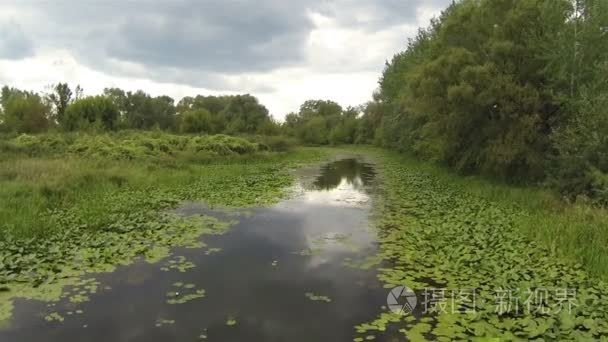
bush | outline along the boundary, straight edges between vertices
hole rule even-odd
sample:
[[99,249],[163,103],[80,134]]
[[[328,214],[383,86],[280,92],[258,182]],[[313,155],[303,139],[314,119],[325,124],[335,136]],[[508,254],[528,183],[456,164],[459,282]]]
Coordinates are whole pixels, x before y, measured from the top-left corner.
[[250,154],[260,150],[260,145],[241,138],[222,135],[185,136],[154,132],[129,132],[125,131],[120,133],[92,134],[78,133],[31,135],[23,134],[16,137],[0,140],[0,152],[7,154],[24,154],[30,156],[48,156],[68,154],[90,158],[102,158],[118,160],[141,160],[151,158],[161,159],[182,154],[199,154],[204,157]]
[[50,111],[49,106],[46,105],[38,95],[27,93],[17,93],[10,96],[6,101],[4,111],[4,121],[3,125],[7,131],[13,131],[21,133],[38,133],[46,130],[49,126],[49,122],[48,118]]
[[257,142],[260,150],[269,151],[280,152],[284,152],[292,150],[297,144],[296,139],[284,136],[273,136],[257,135],[259,136],[252,137],[253,141]]
[[188,111],[183,114],[181,118],[180,128],[180,132],[185,133],[211,133],[211,124],[212,118],[211,114],[208,110],[200,108],[202,109],[197,109]]
[[213,136],[201,136],[193,138],[190,143],[191,148],[194,148],[196,152],[203,151],[208,151],[216,153],[220,155],[243,154],[252,153],[258,151],[258,148],[257,144],[252,143],[244,139],[223,135],[215,135]]
[[291,138],[283,136],[271,136],[265,138],[265,143],[269,148],[272,151],[280,152],[284,152],[292,150],[297,144],[295,140]]

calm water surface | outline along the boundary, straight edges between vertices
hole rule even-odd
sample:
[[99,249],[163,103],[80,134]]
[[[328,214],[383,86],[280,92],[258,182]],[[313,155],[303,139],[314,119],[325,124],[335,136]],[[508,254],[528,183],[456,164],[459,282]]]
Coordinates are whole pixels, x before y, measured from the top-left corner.
[[[352,341],[354,334],[353,326],[374,318],[386,303],[387,292],[376,279],[374,272],[349,267],[344,264],[373,254],[376,248],[373,236],[368,227],[368,217],[371,204],[367,191],[374,177],[373,167],[354,159],[343,159],[308,172],[302,172],[295,196],[272,207],[247,210],[241,213],[213,211],[199,204],[189,203],[175,210],[182,215],[211,215],[221,218],[231,218],[240,221],[224,235],[202,237],[207,246],[201,249],[175,249],[171,257],[156,264],[141,262],[119,268],[116,272],[94,276],[100,283],[100,290],[91,296],[90,301],[78,304],[62,302],[51,308],[46,303],[22,300],[17,302],[11,326],[0,333],[0,341],[224,341]],[[176,292],[175,282],[191,283],[205,290],[205,297],[180,304],[167,304],[167,292]],[[180,256],[197,265],[183,273],[173,270],[167,272],[160,269],[166,261]],[[43,318],[51,312],[57,312],[66,318],[63,322],[48,322]],[[310,300],[305,293],[329,297],[331,302]],[[388,340],[387,336],[378,336],[375,340]]]

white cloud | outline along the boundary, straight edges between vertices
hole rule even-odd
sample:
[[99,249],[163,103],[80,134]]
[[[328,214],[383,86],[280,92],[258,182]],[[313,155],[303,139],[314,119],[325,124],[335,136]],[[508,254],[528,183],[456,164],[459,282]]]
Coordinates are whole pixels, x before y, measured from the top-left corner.
[[[434,5],[413,0],[407,13],[395,13],[393,9],[408,6],[400,2],[386,1],[386,8],[382,8],[382,2],[366,3],[343,0],[350,3],[349,12],[336,12],[342,0],[330,6],[302,9],[297,22],[310,24],[304,33],[297,27],[282,19],[260,28],[260,32],[236,32],[243,35],[236,44],[246,43],[249,34],[255,42],[249,47],[243,47],[245,58],[223,62],[217,58],[225,52],[214,51],[209,62],[204,51],[197,51],[198,60],[182,54],[193,53],[199,44],[211,39],[211,47],[219,38],[209,37],[212,31],[219,35],[227,29],[231,31],[227,37],[234,37],[234,27],[194,22],[190,17],[177,32],[191,36],[182,37],[175,44],[170,42],[172,32],[163,32],[164,40],[148,40],[135,43],[155,55],[149,59],[143,51],[129,50],[128,43],[134,39],[143,39],[142,32],[118,40],[112,45],[112,36],[102,33],[106,30],[118,32],[124,16],[119,14],[116,24],[104,20],[111,17],[112,7],[99,5],[100,19],[88,22],[79,19],[74,30],[68,29],[71,23],[61,22],[64,26],[54,31],[43,25],[51,25],[44,21],[47,15],[56,26],[60,22],[54,10],[48,9],[52,14],[35,10],[36,6],[21,6],[18,1],[9,6],[0,4],[0,20],[20,20],[17,24],[24,37],[34,42],[35,55],[17,59],[0,59],[0,83],[41,92],[46,86],[58,82],[67,82],[73,86],[80,84],[88,95],[99,93],[106,87],[118,87],[128,90],[142,89],[153,95],[167,94],[178,100],[183,96],[249,93],[259,98],[276,118],[282,119],[286,113],[297,110],[303,101],[314,98],[334,100],[344,106],[362,104],[370,99],[386,60],[405,46],[408,37],[414,37],[419,26],[426,26],[430,18],[439,14],[441,4],[447,5],[447,0],[436,0]],[[174,15],[166,20],[151,10],[146,13],[155,20],[148,20],[145,24],[158,30],[175,23],[175,14],[169,6],[167,12]],[[274,8],[277,14],[289,13],[288,8],[277,2],[265,0],[265,8]],[[254,28],[250,20],[240,19],[235,22],[235,27]],[[226,58],[232,58],[233,45],[225,45]],[[279,32],[285,28],[293,30],[293,34],[281,32],[273,35],[272,30]],[[107,51],[107,46],[116,49],[117,55]],[[262,18],[272,18],[261,12],[255,12]],[[90,15],[94,14],[93,8],[84,6]],[[222,9],[223,13],[231,14],[234,9]],[[83,28],[84,36],[77,33],[77,28]],[[202,29],[205,35],[195,36]],[[175,56],[175,66],[169,62]],[[65,6],[68,0],[59,0]],[[175,8],[187,1],[181,0]],[[129,10],[119,6],[118,10]]]

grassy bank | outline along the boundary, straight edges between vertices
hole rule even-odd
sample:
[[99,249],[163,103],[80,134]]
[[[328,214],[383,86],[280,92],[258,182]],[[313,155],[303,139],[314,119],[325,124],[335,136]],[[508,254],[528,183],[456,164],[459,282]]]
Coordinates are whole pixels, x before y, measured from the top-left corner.
[[[213,189],[196,190],[183,186],[206,178],[208,184],[220,181],[232,180],[238,187],[238,181],[261,168],[280,168],[280,164],[302,158],[315,153],[300,151],[290,154],[271,153],[268,147],[242,139],[222,135],[214,136],[183,136],[160,133],[128,133],[93,135],[74,134],[21,135],[0,141],[0,236],[8,234],[18,237],[33,237],[55,232],[62,225],[48,212],[68,207],[74,207],[75,215],[90,229],[96,229],[109,224],[111,219],[108,210],[114,205],[107,198],[119,191],[144,190],[149,187],[169,191],[167,202],[175,195],[183,197],[203,196],[205,200],[215,203],[230,205],[229,201],[252,200],[242,196],[217,197]],[[117,211],[140,211],[146,209],[147,203],[128,199],[123,199]]]
[[583,203],[568,203],[556,193],[546,189],[530,187],[518,187],[477,177],[463,177],[440,167],[392,152],[387,152],[404,167],[410,170],[431,176],[444,184],[449,184],[451,188],[456,189],[514,210],[518,212],[514,222],[514,227],[531,240],[548,249],[551,255],[575,264],[581,264],[586,271],[593,275],[608,280],[608,210]]
[[[221,233],[227,228],[227,224],[205,217],[186,219],[166,213],[182,201],[203,201],[212,205],[242,207],[268,204],[278,199],[293,180],[287,170],[299,163],[321,159],[325,154],[319,150],[297,149],[288,153],[276,153],[249,141],[224,136],[196,137],[136,133],[117,137],[104,136],[59,136],[53,135],[13,137],[2,141],[0,171],[0,320],[10,317],[12,298],[19,297],[52,300],[58,299],[63,285],[68,285],[86,272],[107,271],[119,264],[129,263],[138,255],[157,260],[175,246],[200,246],[199,235]],[[125,148],[133,151],[125,158]]]
[[[404,328],[403,333],[413,340],[437,340],[485,338],[491,337],[506,340],[524,340],[541,338],[547,340],[595,340],[608,337],[608,286],[597,278],[606,275],[604,247],[606,216],[602,210],[564,204],[550,194],[533,189],[518,189],[471,178],[463,178],[393,152],[367,149],[367,153],[374,155],[380,164],[382,184],[375,208],[375,224],[378,228],[380,252],[373,260],[379,264],[379,277],[388,288],[405,285],[413,289],[437,288],[445,289],[443,307],[430,305],[435,311],[418,320],[411,316],[400,316],[385,312],[375,321],[358,326],[357,331],[363,334],[393,326]],[[463,289],[468,294],[475,289],[475,299],[460,297]],[[564,308],[565,300],[572,300],[576,305]],[[567,289],[572,290],[565,299]]]

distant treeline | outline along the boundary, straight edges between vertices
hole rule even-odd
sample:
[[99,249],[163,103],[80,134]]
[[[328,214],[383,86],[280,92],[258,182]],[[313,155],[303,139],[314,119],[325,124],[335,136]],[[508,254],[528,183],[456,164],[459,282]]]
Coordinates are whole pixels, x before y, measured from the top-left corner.
[[11,132],[28,133],[38,133],[53,129],[68,131],[106,131],[126,129],[139,129],[143,130],[158,129],[176,132],[217,134],[215,133],[242,134],[266,133],[271,134],[278,132],[279,126],[268,114],[268,110],[252,95],[185,97],[176,104],[170,96],[161,96],[153,97],[143,91],[129,92],[116,88],[108,88],[99,96],[83,96],[79,86],[73,92],[66,83],[59,83],[51,87],[50,93],[42,94],[6,87],[2,88],[0,123],[2,130]]
[[270,116],[267,108],[252,95],[206,96],[185,97],[175,104],[175,100],[168,96],[153,97],[143,91],[131,92],[116,88],[106,88],[102,95],[90,96],[83,96],[81,87],[76,87],[73,91],[66,83],[59,83],[51,87],[49,92],[42,94],[3,86],[0,102],[0,130],[5,132],[26,133],[41,133],[49,130],[62,131],[86,131],[97,132],[123,130],[146,130],[157,129],[179,133],[247,135],[284,135],[299,139],[302,143],[314,145],[330,144],[349,144],[362,141],[358,136],[360,132],[358,117],[362,108],[343,108],[335,102],[322,100],[310,100],[305,102],[297,113],[288,114],[285,123],[279,123]]

